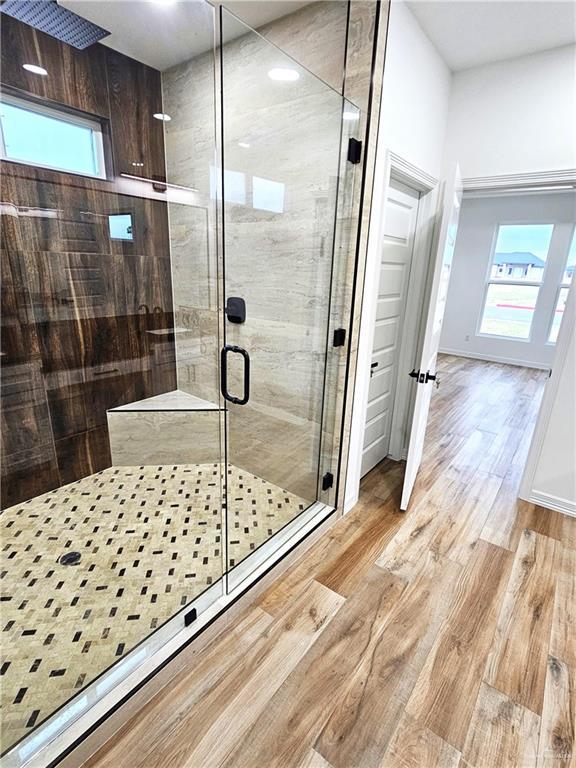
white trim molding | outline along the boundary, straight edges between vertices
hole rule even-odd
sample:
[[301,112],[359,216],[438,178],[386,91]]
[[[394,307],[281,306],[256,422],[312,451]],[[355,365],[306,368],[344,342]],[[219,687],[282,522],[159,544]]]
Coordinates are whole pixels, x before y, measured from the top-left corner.
[[390,150],[388,153],[391,167],[391,175],[397,180],[407,185],[412,188],[424,193],[431,191],[437,186],[439,180]]
[[572,501],[548,494],[535,491],[533,491],[526,500],[534,504],[569,516],[576,517],[576,504]]
[[[427,262],[430,252],[432,227],[437,205],[438,180],[402,157],[385,148],[380,139],[376,159],[376,168],[365,273],[362,298],[360,329],[356,367],[356,381],[353,399],[348,468],[346,482],[344,513],[348,512],[357,503],[359,495],[366,412],[370,379],[369,373],[372,354],[382,242],[384,227],[385,206],[391,179],[396,180],[420,192],[419,216],[420,222],[415,244],[415,248]],[[380,136],[383,129],[380,124]],[[403,362],[399,359],[399,368]],[[407,299],[409,307],[410,295]]]
[[563,189],[571,189],[576,188],[576,168],[551,171],[539,171],[527,173],[510,174],[494,176],[470,177],[463,179],[464,191],[468,196],[472,194],[517,193],[522,190],[539,191],[545,191],[550,188],[556,191]]

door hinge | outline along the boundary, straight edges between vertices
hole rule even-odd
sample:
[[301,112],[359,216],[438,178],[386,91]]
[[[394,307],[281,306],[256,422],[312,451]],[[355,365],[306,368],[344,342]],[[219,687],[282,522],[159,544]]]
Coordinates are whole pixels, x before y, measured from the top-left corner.
[[190,626],[197,618],[197,612],[195,608],[194,608],[184,615],[184,623],[186,627]]
[[325,491],[333,486],[333,482],[334,480],[333,474],[329,472],[328,472],[323,476],[322,483],[322,490]]
[[351,164],[356,164],[360,163],[361,158],[362,146],[362,142],[352,137],[353,138],[349,138],[348,146],[347,159]]
[[333,339],[333,347],[337,347],[344,346],[346,338],[346,330],[343,328],[339,328],[334,330]]

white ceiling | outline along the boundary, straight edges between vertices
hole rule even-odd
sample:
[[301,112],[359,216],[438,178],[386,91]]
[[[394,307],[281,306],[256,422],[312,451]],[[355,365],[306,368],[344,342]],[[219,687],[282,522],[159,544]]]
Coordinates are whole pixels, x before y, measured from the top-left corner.
[[[60,5],[101,26],[111,33],[101,43],[162,71],[207,51],[213,43],[213,15],[211,7],[203,0],[176,0],[172,2],[161,2],[155,0],[64,0],[58,0]],[[293,0],[226,0],[222,3],[214,2],[215,6],[222,4],[237,15],[253,29],[295,11],[310,3]],[[229,33],[224,39],[231,39],[242,34],[241,27],[229,22]]]
[[406,0],[407,5],[417,19],[420,25],[449,67],[456,71],[491,62],[499,61],[558,47],[576,42],[576,2],[570,0]]

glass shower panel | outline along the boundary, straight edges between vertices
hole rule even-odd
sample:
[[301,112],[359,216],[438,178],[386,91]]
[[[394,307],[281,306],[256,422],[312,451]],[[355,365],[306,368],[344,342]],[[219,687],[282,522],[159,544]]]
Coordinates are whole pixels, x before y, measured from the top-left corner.
[[[333,266],[331,284],[330,329],[343,329],[347,337],[349,331],[353,280],[349,278],[356,249],[357,218],[354,214],[356,198],[361,178],[362,163],[350,164],[347,151],[351,139],[360,140],[360,111],[350,100],[344,100],[342,118],[342,130],[340,160],[340,175],[337,200]],[[320,476],[330,473],[334,478],[334,483],[327,487],[320,486],[318,499],[328,506],[337,506],[338,500],[336,496],[339,470],[341,432],[343,419],[347,360],[347,343],[337,347],[327,343],[326,376],[322,427],[321,466]]]
[[320,455],[333,258],[333,251],[342,126],[343,97],[222,8],[222,46],[223,208],[226,321],[222,368],[224,384],[233,401],[228,403],[227,444],[227,496],[228,566],[232,569],[319,499]]
[[[14,122],[13,104],[18,103],[18,153],[8,131],[2,159],[2,520],[2,748],[28,754],[25,742],[41,744],[44,726],[50,738],[183,628],[190,604],[200,611],[223,593],[221,409],[218,378],[219,324],[213,171],[216,161],[214,10],[208,3],[184,2],[168,6],[148,2],[76,3],[83,24],[95,20],[112,33],[113,45],[93,44],[83,51],[2,12],[2,121]],[[27,72],[23,63],[41,63],[48,76]],[[42,132],[50,121],[49,143]]]

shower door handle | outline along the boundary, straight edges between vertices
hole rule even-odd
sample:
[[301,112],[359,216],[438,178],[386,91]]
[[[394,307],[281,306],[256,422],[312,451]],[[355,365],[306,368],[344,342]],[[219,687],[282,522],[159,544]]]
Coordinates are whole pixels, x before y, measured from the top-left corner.
[[[224,345],[221,351],[221,366],[220,370],[221,378],[221,391],[224,398],[230,402],[239,405],[243,405],[248,402],[250,393],[250,358],[248,352],[241,347],[234,345]],[[228,392],[227,369],[228,352],[230,352],[242,355],[244,362],[244,390],[242,399],[232,395]]]

